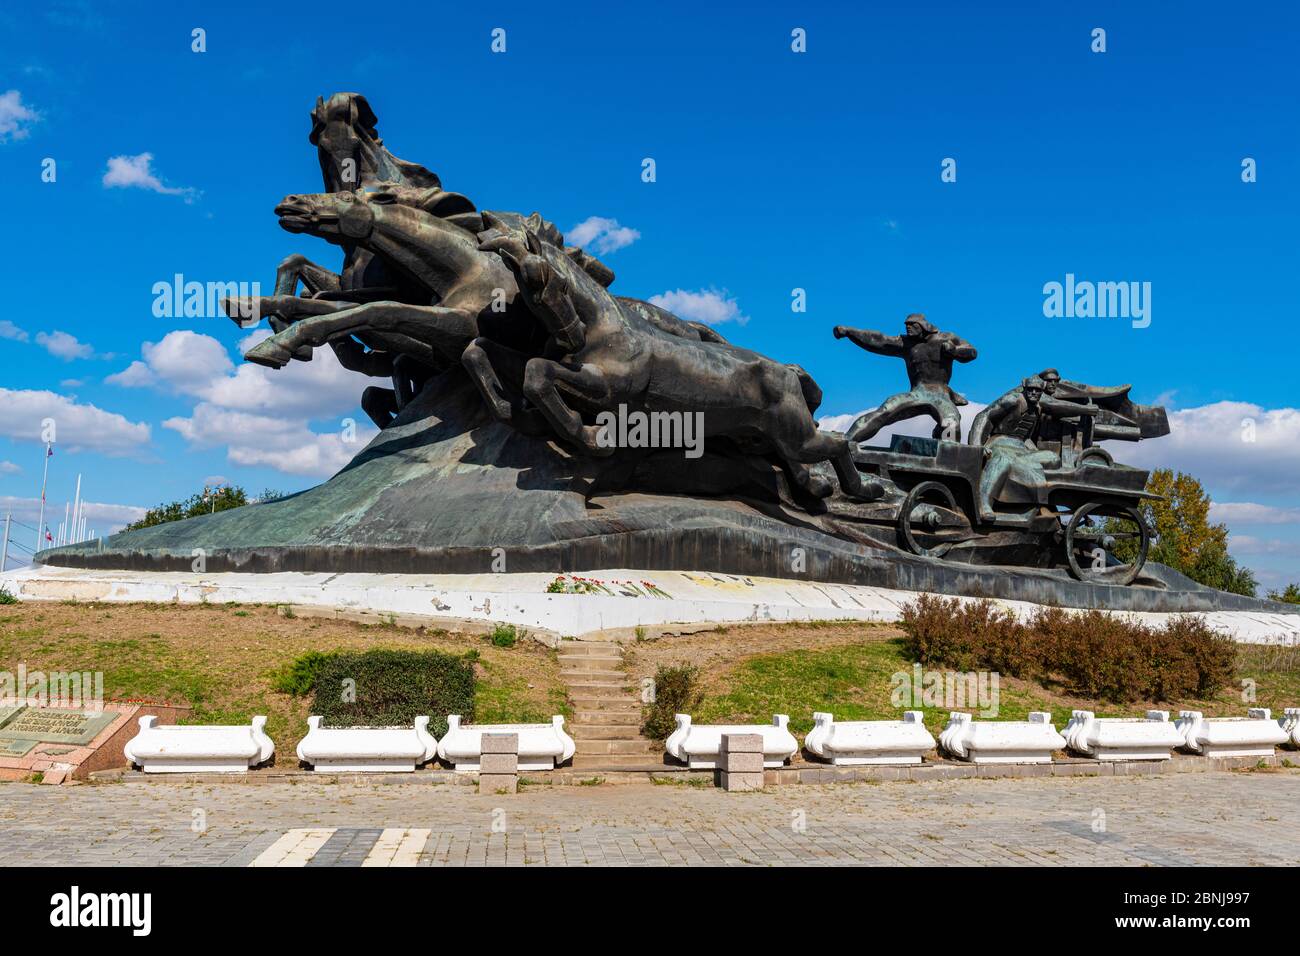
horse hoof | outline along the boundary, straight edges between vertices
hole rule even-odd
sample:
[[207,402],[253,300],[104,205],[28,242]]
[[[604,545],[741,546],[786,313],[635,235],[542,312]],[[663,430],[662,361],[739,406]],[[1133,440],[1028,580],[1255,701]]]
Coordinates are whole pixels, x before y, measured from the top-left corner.
[[811,475],[806,490],[815,497],[820,498],[825,498],[830,496],[834,492],[834,487],[831,481],[823,476],[819,475]]
[[266,339],[256,345],[243,355],[246,360],[253,363],[276,369],[283,368],[293,358],[290,352],[277,344],[271,339]]

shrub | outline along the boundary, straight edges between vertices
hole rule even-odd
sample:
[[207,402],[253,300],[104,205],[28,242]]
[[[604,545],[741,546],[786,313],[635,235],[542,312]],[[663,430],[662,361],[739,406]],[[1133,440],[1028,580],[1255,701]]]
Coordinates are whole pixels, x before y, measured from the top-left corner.
[[1059,679],[1070,693],[1090,698],[1126,702],[1143,697],[1153,678],[1142,647],[1144,628],[1131,622],[1096,611],[1073,613],[1056,607],[1036,612],[1027,625],[1043,644],[1041,676]]
[[643,715],[642,734],[652,740],[663,741],[674,731],[676,713],[690,713],[699,706],[703,698],[703,693],[698,687],[699,670],[696,666],[685,665],[681,666],[659,666],[654,679],[655,699],[645,710]]
[[490,634],[490,640],[493,645],[497,647],[508,648],[514,646],[520,636],[513,625],[497,624]]
[[4,586],[0,584],[0,605],[11,605],[19,603],[18,598],[14,595]]
[[317,651],[307,651],[280,669],[272,676],[271,685],[274,690],[296,696],[305,696],[315,689],[319,672],[324,663],[336,655]]
[[1237,650],[1233,641],[1193,616],[1173,617],[1160,627],[1146,626],[1134,620],[1094,610],[1074,612],[1058,608],[1040,608],[1024,623],[987,601],[965,603],[924,594],[903,609],[902,626],[906,634],[905,645],[911,656],[924,665],[940,665],[961,671],[991,670],[1014,677],[1059,682],[1069,694],[1121,703],[1143,700],[1168,701],[1213,696],[1234,677]]
[[473,663],[465,658],[434,651],[421,652],[388,650],[372,650],[367,652],[326,655],[315,670],[314,695],[311,712],[323,716],[326,726],[370,725],[375,726],[408,725],[419,715],[430,715],[429,731],[437,738],[447,733],[446,714],[460,714],[468,723],[474,720],[475,679]]
[[967,602],[923,594],[913,603],[904,606],[902,624],[906,635],[905,646],[913,659],[925,665],[939,664],[963,671],[986,669],[1019,677],[1032,677],[1040,672],[1042,651],[1034,637],[1011,612],[999,608],[990,601]]
[[[948,599],[923,593],[913,602],[903,606],[901,625],[905,633],[905,647],[912,658],[923,665],[942,664],[961,670],[975,669],[979,656],[978,635],[965,626],[963,603],[955,599]],[[980,603],[991,609],[992,605],[987,602]]]
[[1203,698],[1211,697],[1223,687],[1233,681],[1236,671],[1238,648],[1233,638],[1212,628],[1201,619],[1190,616],[1180,616],[1173,619],[1166,625],[1165,630],[1172,640],[1187,650],[1196,671],[1196,696]]

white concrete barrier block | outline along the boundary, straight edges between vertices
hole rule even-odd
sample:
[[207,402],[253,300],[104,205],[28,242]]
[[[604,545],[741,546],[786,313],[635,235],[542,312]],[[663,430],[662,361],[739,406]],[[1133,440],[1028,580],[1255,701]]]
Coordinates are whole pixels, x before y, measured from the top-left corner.
[[835,721],[832,713],[814,712],[814,726],[805,739],[805,748],[811,753],[837,765],[921,764],[924,754],[936,746],[935,739],[924,726],[922,711],[906,711],[898,721]]
[[1169,711],[1147,710],[1145,718],[1097,718],[1093,712],[1085,710],[1073,710],[1071,719],[1062,730],[1068,749],[1076,753],[1102,760],[1163,760],[1171,758],[1173,748],[1182,745],[1184,738],[1173,723],[1169,722]]
[[138,734],[125,745],[124,751],[126,758],[148,773],[219,772],[224,773],[241,773],[270,759],[274,752],[274,744],[264,731],[267,717],[257,715],[247,726],[159,725],[157,716],[140,717]]
[[351,727],[327,728],[322,726],[323,717],[314,715],[308,718],[308,733],[297,745],[297,756],[318,771],[351,772],[413,772],[416,767],[433,759],[437,753],[437,742],[428,731],[429,716],[416,717],[412,727]]
[[479,772],[483,747],[482,738],[484,734],[516,734],[518,738],[518,771],[533,771],[550,770],[570,759],[576,751],[576,744],[564,729],[564,716],[553,716],[550,724],[518,724],[474,725],[462,724],[460,715],[448,715],[448,734],[438,743],[438,755],[443,761],[453,764],[456,772],[471,773]]
[[979,764],[1028,764],[1051,763],[1052,751],[1064,749],[1065,741],[1051,723],[1051,714],[1044,712],[1030,712],[1026,721],[974,721],[970,713],[952,712],[948,724],[940,734],[939,746],[946,753],[959,759]]
[[798,742],[788,729],[788,716],[783,714],[774,715],[771,725],[693,725],[690,715],[676,714],[676,728],[665,743],[665,752],[695,769],[716,769],[719,765],[719,757],[723,734],[756,734],[762,738],[763,761],[764,767],[773,768],[782,766],[798,750]]
[[1278,718],[1279,727],[1287,734],[1288,745],[1292,748],[1300,748],[1300,708],[1285,708],[1283,717]]
[[1275,746],[1288,742],[1289,734],[1272,718],[1268,708],[1250,708],[1246,717],[1204,717],[1201,711],[1182,710],[1175,725],[1183,737],[1182,748],[1188,752],[1210,757],[1260,757],[1273,756]]

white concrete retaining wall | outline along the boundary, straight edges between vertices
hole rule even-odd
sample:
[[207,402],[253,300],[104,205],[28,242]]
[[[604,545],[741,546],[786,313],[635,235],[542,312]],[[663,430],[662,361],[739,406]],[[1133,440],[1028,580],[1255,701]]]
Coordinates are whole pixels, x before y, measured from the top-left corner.
[[[22,600],[136,601],[292,604],[488,623],[497,622],[574,637],[612,630],[685,624],[826,620],[897,621],[903,605],[915,599],[918,592],[706,573],[615,569],[583,573],[603,583],[607,593],[547,593],[555,574],[408,575],[394,574],[136,572],[40,566],[0,574],[0,582]],[[1214,612],[1201,615],[1213,626],[1246,643],[1300,643],[1300,616],[1254,612]],[[1038,607],[1025,602],[995,602],[1025,617]],[[1156,623],[1170,615],[1135,612],[1135,619]]]

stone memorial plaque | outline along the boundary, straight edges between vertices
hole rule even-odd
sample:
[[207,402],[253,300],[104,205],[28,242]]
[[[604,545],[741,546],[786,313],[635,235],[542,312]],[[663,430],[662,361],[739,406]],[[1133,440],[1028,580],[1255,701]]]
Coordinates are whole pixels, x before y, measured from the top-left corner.
[[0,706],[0,728],[3,728],[8,721],[25,709],[25,705],[14,705],[12,706]]
[[83,746],[90,743],[101,731],[116,719],[117,714],[113,712],[26,707],[19,713],[12,716],[0,728],[0,748],[9,753],[14,753],[7,745],[25,742],[35,743],[39,742],[69,744]]

